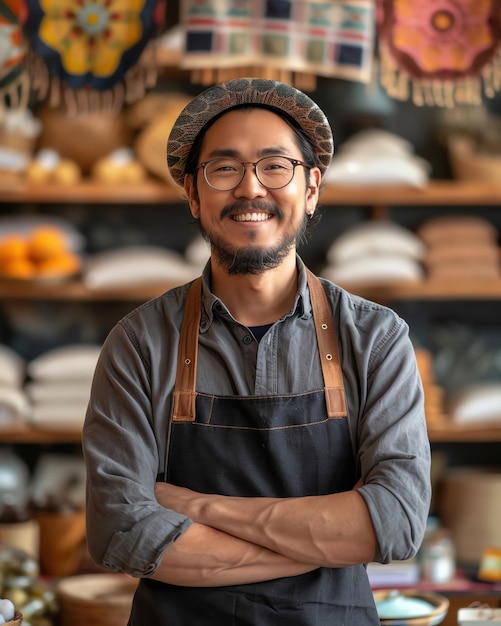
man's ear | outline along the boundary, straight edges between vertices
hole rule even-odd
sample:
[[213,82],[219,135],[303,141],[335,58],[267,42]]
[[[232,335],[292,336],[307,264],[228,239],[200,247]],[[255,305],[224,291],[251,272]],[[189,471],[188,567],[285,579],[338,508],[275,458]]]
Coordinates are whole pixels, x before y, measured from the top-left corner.
[[188,201],[190,210],[192,214],[195,219],[199,219],[200,213],[200,205],[199,201],[198,192],[194,183],[194,177],[190,174],[186,174],[184,178],[184,188]]
[[310,169],[309,176],[309,180],[306,192],[307,213],[312,214],[315,210],[318,203],[319,193],[322,177],[320,169],[316,167]]

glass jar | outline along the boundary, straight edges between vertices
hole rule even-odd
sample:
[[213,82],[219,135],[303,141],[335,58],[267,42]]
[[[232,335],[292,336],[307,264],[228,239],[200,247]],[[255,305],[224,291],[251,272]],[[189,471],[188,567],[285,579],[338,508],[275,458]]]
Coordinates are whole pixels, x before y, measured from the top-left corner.
[[455,548],[449,530],[441,527],[437,527],[429,530],[426,532],[421,551],[421,575],[423,580],[436,583],[446,583],[454,578],[456,569]]

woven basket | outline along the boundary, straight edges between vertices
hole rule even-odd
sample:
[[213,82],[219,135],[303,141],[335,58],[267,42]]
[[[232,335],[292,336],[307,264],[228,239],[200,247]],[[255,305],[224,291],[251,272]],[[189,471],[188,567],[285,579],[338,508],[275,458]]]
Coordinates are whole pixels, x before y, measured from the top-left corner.
[[486,181],[499,182],[501,175],[501,155],[480,153],[476,149],[476,144],[474,139],[465,135],[452,135],[448,141],[448,151],[451,168],[456,179],[468,181]]
[[23,620],[23,616],[21,612],[17,611],[16,612],[13,619],[7,622],[5,622],[5,626],[21,626]]
[[0,128],[0,146],[3,148],[8,148],[30,156],[34,153],[36,139],[18,132],[9,132],[4,129]]
[[40,548],[39,553],[40,567],[43,574],[59,578],[70,576],[76,573],[84,556],[86,535],[85,528],[85,511],[77,511],[65,513],[52,513],[40,511],[36,513],[35,518],[39,526],[40,538]]
[[113,626],[126,626],[130,614],[133,596],[138,580],[123,574],[90,574],[67,577],[61,580],[56,588],[60,611],[61,626]]

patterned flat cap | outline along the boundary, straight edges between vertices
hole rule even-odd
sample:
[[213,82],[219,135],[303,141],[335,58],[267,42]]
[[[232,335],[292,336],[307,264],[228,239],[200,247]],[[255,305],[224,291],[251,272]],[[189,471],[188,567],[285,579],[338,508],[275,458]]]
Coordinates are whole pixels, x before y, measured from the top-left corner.
[[182,186],[188,157],[192,146],[199,133],[218,116],[232,108],[248,104],[256,104],[285,114],[294,120],[305,132],[311,141],[316,155],[317,165],[323,174],[329,166],[334,149],[332,132],[328,121],[324,113],[312,99],[292,86],[271,80],[256,78],[239,78],[209,88],[193,99],[183,110],[172,127],[167,144],[167,162],[170,173],[175,182]]

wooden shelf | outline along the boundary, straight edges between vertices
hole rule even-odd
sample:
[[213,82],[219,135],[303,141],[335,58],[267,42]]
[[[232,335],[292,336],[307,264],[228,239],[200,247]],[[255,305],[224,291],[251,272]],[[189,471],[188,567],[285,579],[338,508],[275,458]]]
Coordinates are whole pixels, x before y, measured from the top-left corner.
[[479,443],[492,442],[501,442],[501,426],[486,426],[482,427],[462,426],[452,424],[445,416],[442,424],[428,424],[428,435],[431,442],[456,443],[466,443],[475,442]]
[[89,180],[70,186],[47,184],[37,184],[22,182],[3,188],[0,192],[0,203],[63,204],[157,204],[181,202],[185,201],[184,191],[165,182],[151,179],[138,184],[122,185],[114,186]]
[[321,196],[321,203],[325,205],[344,205],[383,206],[401,205],[406,206],[436,206],[501,205],[501,184],[481,181],[431,180],[426,187],[419,188],[404,186],[361,186],[355,187],[326,185]]
[[149,284],[144,284],[140,286],[125,287],[109,289],[89,289],[79,280],[69,280],[65,282],[53,283],[30,281],[24,281],[4,280],[0,279],[0,299],[22,300],[81,301],[91,302],[114,301],[144,302],[180,284],[180,282],[172,282]]
[[50,426],[36,427],[21,423],[13,425],[2,425],[0,428],[0,443],[4,443],[15,444],[19,443],[36,444],[46,444],[77,443],[81,443],[81,428],[77,427],[70,427],[59,424],[55,424]]
[[497,280],[429,280],[371,284],[363,283],[339,284],[350,292],[372,300],[388,302],[398,300],[457,300],[472,299],[485,300],[501,298],[501,278]]
[[[115,301],[142,302],[155,297],[176,286],[180,285],[182,281],[174,281],[117,288],[88,289],[81,280],[75,279],[57,283],[5,280],[0,279],[0,299],[21,300],[79,301],[88,302]],[[388,284],[339,284],[352,293],[372,300],[386,302],[398,300],[462,300],[466,299],[489,300],[501,299],[501,279],[485,281],[425,281]]]
[[[81,442],[81,428],[65,426],[59,424],[37,427],[19,423],[21,424],[0,427],[0,444],[14,444],[18,443],[31,444],[72,444]],[[428,434],[431,442],[455,443],[486,442],[501,442],[501,427],[469,428],[461,427],[428,425]]]
[[[393,205],[416,206],[458,205],[462,206],[475,205],[501,205],[501,183],[479,182],[464,182],[452,180],[432,180],[424,189],[405,186],[359,186],[355,187],[327,185],[323,189],[320,200],[323,205],[389,206]],[[139,184],[113,186],[89,180],[67,187],[60,185],[19,182],[8,187],[4,186],[0,192],[0,203],[93,203],[104,204],[123,203],[132,204],[185,202],[185,197],[182,190],[162,181],[151,179]]]

